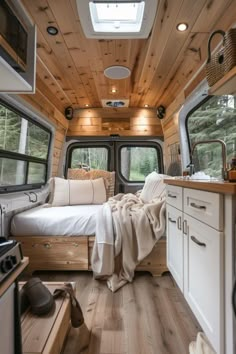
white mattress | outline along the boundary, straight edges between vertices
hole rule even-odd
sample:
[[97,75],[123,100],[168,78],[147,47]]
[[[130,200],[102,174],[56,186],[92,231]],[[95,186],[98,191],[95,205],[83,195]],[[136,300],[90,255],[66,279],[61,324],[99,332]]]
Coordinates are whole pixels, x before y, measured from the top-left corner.
[[77,205],[75,206],[51,207],[45,207],[41,206],[16,214],[13,218],[11,224],[11,234],[15,236],[68,236],[91,235],[95,235],[96,219],[96,213],[103,205]]

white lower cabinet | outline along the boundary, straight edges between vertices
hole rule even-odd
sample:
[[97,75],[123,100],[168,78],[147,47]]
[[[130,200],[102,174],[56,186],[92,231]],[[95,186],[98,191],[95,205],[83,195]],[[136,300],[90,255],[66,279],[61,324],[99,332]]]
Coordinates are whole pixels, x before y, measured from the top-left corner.
[[167,241],[168,245],[167,252],[167,265],[175,280],[179,287],[183,291],[184,289],[184,266],[183,262],[184,248],[184,240],[182,230],[182,212],[175,208],[168,205],[167,210]]
[[223,353],[223,284],[223,234],[220,232],[185,214],[184,217],[187,227],[187,234],[184,240],[185,258],[184,281],[184,295],[193,312],[198,320],[203,330],[217,353]]
[[[183,205],[178,204],[178,208],[174,207],[174,202],[169,203],[167,198],[167,265],[173,277],[184,295],[194,314],[217,354],[226,354],[224,351],[224,316],[223,312],[224,304],[224,276],[223,278],[224,260],[223,254],[224,246],[224,234],[217,229],[218,225],[216,219],[216,228],[208,225],[204,221],[208,219],[200,216],[205,215],[208,211],[208,207],[197,208],[198,205],[203,205],[203,202],[213,205],[213,214],[214,212],[214,207],[220,209],[220,203],[213,203],[212,200],[215,201],[213,193],[208,193],[206,199],[202,191],[197,196],[199,200],[195,203],[193,210],[194,215],[191,215],[191,208],[188,208],[186,214],[184,207],[191,196],[191,190],[182,187]],[[171,186],[171,193],[175,193],[174,186]],[[195,204],[198,212],[198,220],[196,217]],[[178,194],[180,189],[178,186]]]

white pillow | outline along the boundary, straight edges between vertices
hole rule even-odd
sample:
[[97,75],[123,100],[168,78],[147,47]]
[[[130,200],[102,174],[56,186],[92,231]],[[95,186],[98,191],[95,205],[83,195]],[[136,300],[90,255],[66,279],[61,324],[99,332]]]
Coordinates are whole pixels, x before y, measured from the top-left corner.
[[53,178],[53,191],[49,203],[52,206],[78,205],[85,204],[103,204],[106,200],[106,191],[104,182],[103,178],[99,178],[94,180],[68,180],[57,177]]
[[165,193],[166,185],[163,181],[164,178],[168,178],[169,176],[161,174],[156,173],[155,171],[151,173],[145,178],[145,183],[140,195],[141,200],[145,203],[149,203],[152,200],[156,198],[161,198]]
[[53,206],[62,206],[69,205],[69,187],[68,180],[62,179],[64,178],[54,177],[53,182],[53,186],[52,195],[49,202]]
[[103,178],[97,178],[99,179],[89,180],[68,180],[69,184],[70,198],[70,205],[87,204],[101,204],[105,202],[106,200],[106,191],[104,182]]

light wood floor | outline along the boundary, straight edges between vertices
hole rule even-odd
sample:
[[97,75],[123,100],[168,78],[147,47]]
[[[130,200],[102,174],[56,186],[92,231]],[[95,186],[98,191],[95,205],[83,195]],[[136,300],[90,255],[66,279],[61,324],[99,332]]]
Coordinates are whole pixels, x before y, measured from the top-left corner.
[[197,331],[201,330],[182,295],[169,274],[154,278],[149,273],[137,273],[134,282],[126,285],[116,293],[112,293],[103,282],[94,280],[90,272],[40,272],[36,273],[42,280],[53,281],[75,281],[77,297],[83,310],[86,324],[89,330],[88,347],[81,351],[81,346],[87,342],[82,330],[72,328],[68,335],[63,354],[185,354],[189,353],[188,348],[190,342],[196,338]]

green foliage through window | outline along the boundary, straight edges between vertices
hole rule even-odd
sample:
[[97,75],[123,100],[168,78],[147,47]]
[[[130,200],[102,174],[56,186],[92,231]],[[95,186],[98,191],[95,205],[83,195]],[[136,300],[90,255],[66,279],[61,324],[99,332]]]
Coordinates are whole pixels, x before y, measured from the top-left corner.
[[[236,156],[236,96],[229,96],[214,96],[205,102],[188,116],[187,123],[188,135],[189,133],[190,146],[199,141],[203,141],[215,139],[219,139],[224,141],[226,145],[227,155],[227,163],[231,161],[232,157]],[[210,176],[220,178],[222,174],[222,156],[221,158],[222,149],[220,143],[212,143],[208,144],[201,144],[197,146],[194,152],[193,161],[197,171],[203,171]]]
[[38,125],[28,119],[22,114],[7,106],[3,103],[0,103],[0,191],[8,191],[8,186],[21,186],[21,190],[25,188],[23,186],[38,184],[44,184],[46,181],[46,174],[48,162],[48,154],[50,139],[50,132]]
[[126,146],[121,148],[121,172],[123,176],[124,176],[126,180],[131,181],[144,182],[146,176],[153,171],[160,172],[160,167],[158,163],[158,151],[155,147],[139,146]]
[[108,168],[108,149],[104,147],[78,147],[80,148],[75,148],[72,150],[71,157],[71,168],[82,168],[86,170],[95,169],[107,170]]

